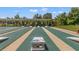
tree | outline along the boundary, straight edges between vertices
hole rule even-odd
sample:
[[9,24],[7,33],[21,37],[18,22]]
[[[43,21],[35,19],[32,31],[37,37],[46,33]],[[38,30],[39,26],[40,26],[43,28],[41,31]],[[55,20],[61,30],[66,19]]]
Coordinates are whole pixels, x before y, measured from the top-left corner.
[[68,24],[67,20],[67,16],[65,12],[60,14],[55,18],[59,26],[60,25],[67,25]]
[[79,23],[79,8],[75,7],[71,8],[71,12],[70,10],[68,17],[69,16],[70,19],[68,20],[71,20],[71,23],[75,24]]
[[7,19],[10,19],[8,16]]
[[43,15],[43,19],[52,19],[52,14],[51,13],[47,13]]
[[33,19],[42,19],[42,15],[40,14],[35,14],[33,17]]
[[38,19],[42,19],[42,15],[40,14],[39,13]]
[[28,19],[25,17],[23,17],[23,19]]
[[18,14],[13,17],[16,19],[20,19],[20,18],[19,14]]

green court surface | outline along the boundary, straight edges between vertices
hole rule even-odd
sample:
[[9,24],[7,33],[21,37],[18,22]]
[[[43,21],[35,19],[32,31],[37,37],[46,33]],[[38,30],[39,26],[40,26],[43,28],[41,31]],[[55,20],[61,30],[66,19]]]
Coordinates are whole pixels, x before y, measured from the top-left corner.
[[0,26],[0,34],[2,34],[8,32],[19,29],[21,27],[7,27],[1,28]]
[[43,37],[45,41],[48,48],[48,51],[59,51],[58,47],[54,44],[48,36],[41,27],[36,27],[33,31],[27,38],[23,43],[17,50],[18,51],[30,51],[31,49],[31,45],[33,44],[31,44],[33,37]]
[[68,37],[75,37],[75,36],[65,33],[55,29],[48,27],[49,28],[45,28],[55,35],[66,43],[73,48],[78,51],[79,51],[79,43],[71,40],[65,39]]
[[[33,28],[20,28],[21,30],[16,31],[12,33],[5,35],[2,37],[6,37],[10,38],[2,42],[0,42],[0,50],[1,50],[6,47],[17,39],[25,33],[31,29]],[[18,44],[18,43],[17,42],[17,44]]]

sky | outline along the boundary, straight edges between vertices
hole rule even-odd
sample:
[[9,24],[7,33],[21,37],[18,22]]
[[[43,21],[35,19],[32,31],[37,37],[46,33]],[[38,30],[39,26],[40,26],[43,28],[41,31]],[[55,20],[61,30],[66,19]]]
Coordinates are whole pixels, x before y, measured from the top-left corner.
[[0,7],[0,18],[11,17],[16,16],[14,15],[19,14],[22,18],[24,16],[28,18],[32,18],[34,14],[38,14],[37,13],[44,15],[42,14],[48,13],[52,13],[52,18],[56,17],[57,15],[64,12],[68,13],[71,9],[71,7]]

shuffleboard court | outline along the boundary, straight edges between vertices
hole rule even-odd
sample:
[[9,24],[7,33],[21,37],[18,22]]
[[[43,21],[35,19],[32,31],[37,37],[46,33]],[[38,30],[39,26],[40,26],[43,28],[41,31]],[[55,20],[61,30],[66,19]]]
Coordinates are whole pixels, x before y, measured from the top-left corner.
[[[0,43],[0,50],[1,50],[6,47],[17,39],[21,36],[26,32],[30,30],[31,29],[33,28],[23,28],[21,29],[20,27],[21,30],[16,31],[9,34],[3,35],[4,37],[8,37],[9,39],[5,41],[1,42]],[[18,44],[18,43],[17,42],[17,44]]]
[[68,37],[76,37],[76,36],[65,33],[55,29],[48,27],[49,28],[45,28],[48,30],[59,38],[69,45],[76,50],[79,51],[79,43],[76,42],[71,40],[65,39]]
[[17,50],[18,51],[30,51],[31,49],[31,42],[34,36],[35,37],[43,37],[46,42],[46,44],[48,48],[49,51],[59,51],[59,48],[52,42],[48,36],[41,27],[36,27],[34,31],[33,29],[33,31],[23,43]]
[[8,32],[19,29],[21,27],[0,27],[0,34],[2,34]]
[[56,36],[52,33],[46,29],[44,28],[43,27],[44,30],[50,38],[56,45],[61,51],[74,51],[74,49],[67,44]]
[[[3,51],[16,51],[16,50],[25,40],[31,33],[34,29],[34,28],[30,30],[24,34],[15,41],[5,48],[4,47]],[[17,43],[18,43],[18,44],[17,45]]]
[[67,29],[63,29],[54,27],[52,28],[54,29],[67,33],[71,35],[73,35],[79,37],[79,34],[77,32],[68,30]]

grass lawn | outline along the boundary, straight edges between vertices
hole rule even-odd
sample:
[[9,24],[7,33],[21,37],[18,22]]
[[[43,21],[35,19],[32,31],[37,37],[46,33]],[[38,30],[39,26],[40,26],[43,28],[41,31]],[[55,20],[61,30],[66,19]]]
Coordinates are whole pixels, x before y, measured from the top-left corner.
[[64,25],[60,26],[56,26],[56,27],[65,29],[73,31],[75,31],[79,30],[79,25]]

